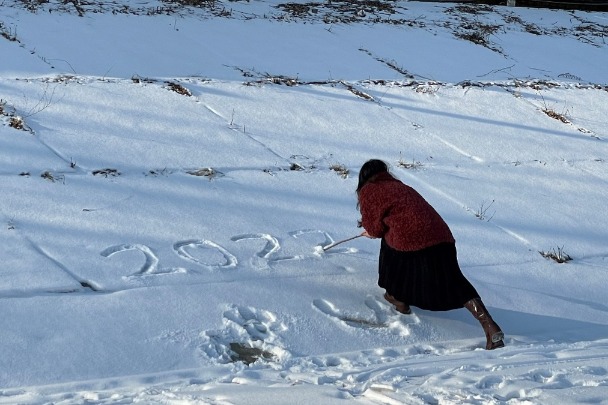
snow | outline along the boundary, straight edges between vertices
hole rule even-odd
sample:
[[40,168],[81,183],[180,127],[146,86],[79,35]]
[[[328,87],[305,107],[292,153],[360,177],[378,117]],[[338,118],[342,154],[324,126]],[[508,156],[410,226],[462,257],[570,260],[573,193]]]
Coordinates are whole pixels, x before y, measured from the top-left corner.
[[[80,5],[51,1],[26,11],[21,2],[4,1],[0,13],[0,314],[0,404],[357,404],[546,404],[605,403],[608,396],[608,307],[605,290],[608,265],[608,218],[605,213],[608,179],[606,13],[394,1],[391,12],[374,9],[336,11],[341,2],[320,3],[306,14],[288,13],[275,2],[227,2],[196,8],[126,1]],[[466,310],[431,312],[413,307],[413,315],[400,315],[384,299],[377,282],[378,239],[355,238],[324,251],[321,247],[358,235],[355,191],[359,167],[369,158],[385,159],[395,175],[418,190],[443,216],[456,236],[460,265],[506,334],[505,348],[487,352],[481,327]],[[463,38],[473,32],[485,33],[486,47]],[[573,259],[561,264],[539,253],[564,253]]]

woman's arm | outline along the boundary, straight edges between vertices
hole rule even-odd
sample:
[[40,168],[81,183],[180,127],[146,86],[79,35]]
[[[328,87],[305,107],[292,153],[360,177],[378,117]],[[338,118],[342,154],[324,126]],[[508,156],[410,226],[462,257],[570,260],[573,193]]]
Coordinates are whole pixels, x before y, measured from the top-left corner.
[[383,237],[387,230],[383,221],[386,210],[385,204],[380,197],[381,193],[374,184],[368,184],[359,192],[359,199],[360,211],[362,216],[361,223],[365,230],[366,236],[374,238],[379,238]]

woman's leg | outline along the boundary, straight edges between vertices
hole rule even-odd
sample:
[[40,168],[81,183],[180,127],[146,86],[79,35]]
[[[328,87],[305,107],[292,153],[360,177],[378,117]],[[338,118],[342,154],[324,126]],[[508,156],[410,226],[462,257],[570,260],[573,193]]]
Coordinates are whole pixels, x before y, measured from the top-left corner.
[[504,335],[499,326],[495,323],[480,298],[474,298],[465,303],[464,307],[469,310],[480,323],[485,333],[487,342],[486,343],[486,349],[491,350],[502,347],[504,347]]

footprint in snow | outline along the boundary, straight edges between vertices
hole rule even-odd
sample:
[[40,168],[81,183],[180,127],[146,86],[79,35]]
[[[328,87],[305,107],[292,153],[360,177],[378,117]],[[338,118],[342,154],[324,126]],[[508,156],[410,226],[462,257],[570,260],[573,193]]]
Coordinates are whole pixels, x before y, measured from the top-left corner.
[[[361,329],[388,328],[392,332],[401,336],[406,336],[410,334],[407,324],[418,323],[419,319],[413,314],[409,315],[401,315],[389,306],[372,296],[368,296],[365,300],[365,305],[372,311],[372,315],[356,313],[349,313],[338,308],[330,301],[323,299],[314,299],[313,306],[319,311],[338,322],[347,326]],[[403,318],[408,317],[408,319]]]
[[218,359],[221,362],[242,362],[246,364],[250,364],[260,359],[271,360],[279,360],[288,356],[288,352],[282,347],[281,338],[281,333],[288,328],[273,312],[252,307],[231,305],[223,312],[223,318],[224,330],[207,331],[203,334],[205,341],[201,348],[207,357]]
[[286,329],[285,325],[278,321],[276,315],[269,311],[257,309],[252,307],[238,306],[232,306],[224,312],[223,317],[227,320],[243,328],[247,333],[250,339],[257,341],[272,341],[277,339],[277,333]]

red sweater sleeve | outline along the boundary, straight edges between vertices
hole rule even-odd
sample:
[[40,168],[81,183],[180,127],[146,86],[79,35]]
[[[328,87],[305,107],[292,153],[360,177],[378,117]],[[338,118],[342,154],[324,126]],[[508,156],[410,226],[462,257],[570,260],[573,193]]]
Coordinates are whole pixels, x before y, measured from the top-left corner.
[[368,233],[371,237],[381,238],[385,235],[387,228],[383,221],[386,214],[387,209],[375,195],[382,190],[378,190],[378,185],[373,183],[368,183],[359,191],[359,200],[362,226]]
[[382,173],[359,190],[359,203],[362,225],[371,237],[383,238],[392,248],[402,251],[415,251],[441,243],[454,243],[454,238],[448,226],[437,212],[418,192],[387,173]]

